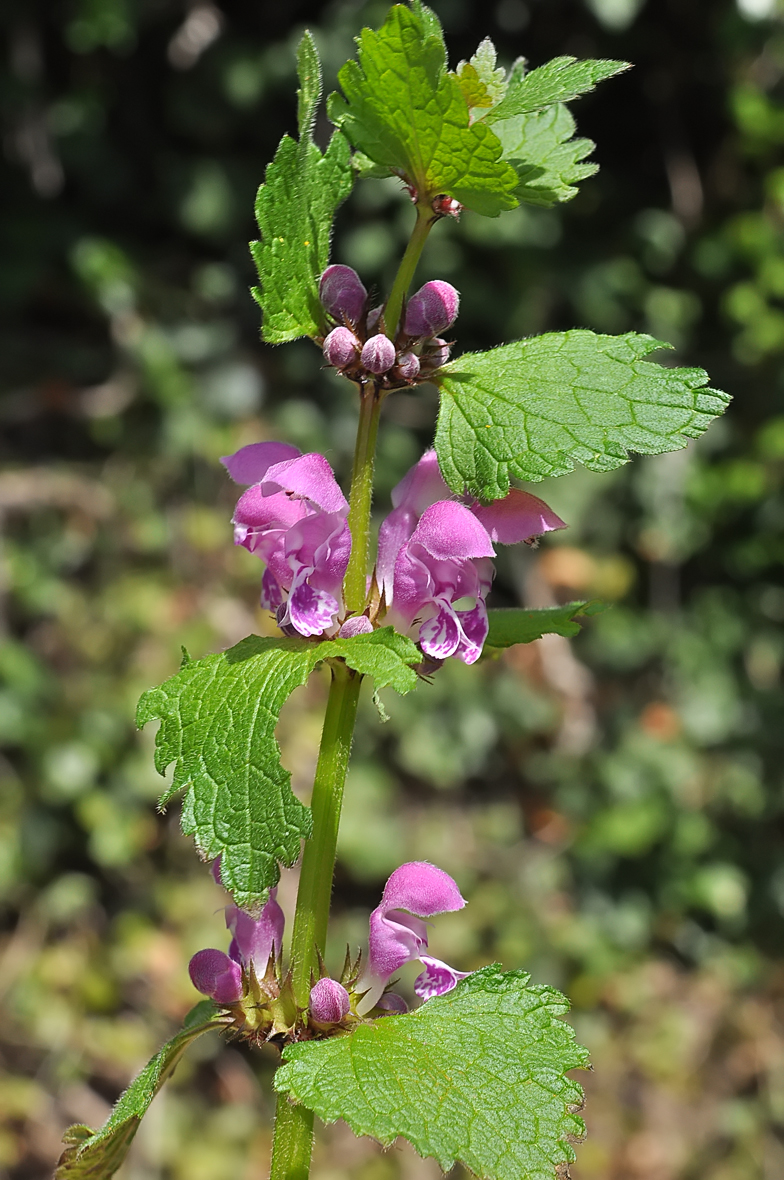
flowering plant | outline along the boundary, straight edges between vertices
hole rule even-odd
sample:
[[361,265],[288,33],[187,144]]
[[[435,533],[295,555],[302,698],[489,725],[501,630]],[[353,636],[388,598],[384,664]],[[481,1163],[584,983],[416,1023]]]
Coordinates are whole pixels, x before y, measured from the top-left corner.
[[[405,863],[392,873],[370,920],[367,951],[330,974],[324,958],[342,796],[361,684],[420,692],[448,658],[472,664],[486,651],[533,640],[550,630],[573,635],[585,602],[539,611],[488,609],[497,546],[531,542],[566,525],[541,499],[509,482],[565,474],[578,462],[597,471],[617,467],[633,452],[658,453],[687,445],[727,403],[698,369],[661,368],[642,359],[662,342],[634,333],[612,338],[577,329],[513,342],[484,353],[452,354],[460,294],[444,280],[430,279],[408,297],[428,233],[445,217],[502,215],[522,202],[544,205],[568,199],[591,171],[589,141],[576,139],[567,103],[625,68],[625,63],[560,58],[529,72],[521,59],[506,74],[487,40],[470,60],[449,71],[439,19],[419,0],[392,8],[380,30],[361,32],[357,61],[346,63],[326,107],[335,129],[323,154],[310,134],[322,92],[314,40],[306,33],[299,46],[298,140],[284,136],[257,196],[258,241],[252,243],[264,340],[274,344],[309,336],[327,364],[356,387],[358,427],[349,495],[345,497],[326,458],[274,440],[251,443],[223,460],[231,479],[245,487],[234,510],[234,541],[261,560],[261,602],[280,628],[277,638],[249,637],[230,650],[193,660],[140,700],[138,723],[158,719],[156,766],[175,769],[162,806],[184,789],[182,824],[232,901],[226,906],[229,948],[203,948],[190,961],[190,979],[204,998],[121,1098],[103,1129],[70,1128],[57,1176],[111,1176],[147,1107],[189,1041],[214,1027],[282,1050],[271,1179],[301,1180],[308,1175],[315,1113],[388,1143],[400,1134],[447,1170],[456,1161],[494,1180],[563,1176],[583,1129],[580,1086],[567,1074],[588,1061],[562,1017],[565,998],[518,971],[456,969],[428,954],[428,919],[465,906],[456,881],[430,862]],[[411,196],[415,224],[387,297],[374,299],[354,269],[328,259],[332,218],[356,179],[397,176]],[[380,526],[375,557],[370,548],[374,458],[381,408],[387,398],[429,381],[442,397],[434,443],[392,492],[392,510]],[[278,715],[290,693],[324,663],[332,676],[311,803],[307,808],[293,794],[274,736]],[[284,914],[275,896],[280,873],[302,859],[288,962],[283,954]],[[397,971],[413,960],[423,965],[409,1002],[396,988]]]

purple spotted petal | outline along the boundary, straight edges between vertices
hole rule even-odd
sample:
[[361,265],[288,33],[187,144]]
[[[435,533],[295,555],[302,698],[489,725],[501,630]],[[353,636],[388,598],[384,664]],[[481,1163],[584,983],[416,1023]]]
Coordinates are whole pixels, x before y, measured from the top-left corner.
[[470,973],[457,971],[445,963],[433,957],[423,954],[420,959],[426,969],[415,979],[414,990],[417,995],[425,1001],[448,992]]
[[422,950],[427,947],[427,925],[424,918],[462,908],[465,903],[454,880],[442,870],[426,862],[410,862],[395,870],[387,881],[381,903],[370,916],[368,965],[358,987],[367,989],[356,1010],[362,1016],[373,1008],[382,994],[390,977],[406,963],[421,957]]

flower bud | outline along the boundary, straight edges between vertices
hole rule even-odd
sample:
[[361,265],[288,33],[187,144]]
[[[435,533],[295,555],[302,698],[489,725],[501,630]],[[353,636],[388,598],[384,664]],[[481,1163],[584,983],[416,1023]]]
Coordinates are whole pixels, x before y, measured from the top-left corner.
[[382,334],[369,337],[362,349],[361,360],[364,367],[370,372],[377,375],[385,373],[395,364],[396,356],[396,350],[389,338]]
[[406,1014],[409,1010],[408,1005],[404,998],[398,994],[393,992],[386,992],[377,1002],[376,1007],[390,1013],[401,1014]]
[[323,354],[328,364],[340,369],[347,367],[355,360],[360,347],[359,341],[349,328],[340,326],[331,331],[324,340]]
[[230,1004],[242,999],[242,976],[240,966],[225,953],[216,949],[205,949],[196,953],[191,959],[189,965],[189,974],[194,987],[200,992],[220,1004]]
[[369,618],[365,614],[348,618],[342,625],[339,632],[341,638],[353,637],[357,635],[371,633],[373,630],[373,626]]
[[459,307],[459,292],[448,283],[440,280],[434,280],[425,284],[412,296],[407,305],[404,326],[405,333],[410,336],[434,336],[449,327],[456,319]]
[[385,305],[381,305],[370,310],[367,315],[366,322],[366,328],[369,333],[375,330],[385,309]]
[[449,360],[450,352],[450,345],[442,338],[436,337],[430,342],[427,355],[429,365],[432,369],[439,368]]
[[338,1023],[347,1015],[350,1009],[350,1001],[348,993],[341,984],[330,978],[322,978],[315,984],[310,993],[309,1007],[312,1018],[320,1023]]
[[416,354],[412,352],[404,352],[398,359],[398,363],[397,367],[401,377],[408,380],[412,380],[419,374],[420,368],[420,361]]
[[353,323],[357,322],[363,314],[367,299],[367,292],[358,275],[351,267],[335,264],[328,267],[321,276],[319,284],[319,297],[323,306],[332,317],[339,320],[344,318]]

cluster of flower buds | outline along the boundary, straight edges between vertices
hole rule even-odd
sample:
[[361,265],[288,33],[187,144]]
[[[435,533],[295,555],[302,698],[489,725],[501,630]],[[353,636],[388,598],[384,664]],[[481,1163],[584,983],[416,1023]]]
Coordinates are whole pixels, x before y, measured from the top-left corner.
[[[300,1009],[294,999],[291,974],[282,975],[280,951],[285,918],[273,890],[257,918],[231,905],[226,907],[226,923],[233,936],[227,953],[210,947],[196,953],[189,962],[189,975],[195,988],[233,1015],[237,1033],[256,1044],[271,1041],[281,1045],[290,1041],[326,1037],[367,1020],[408,1011],[406,1000],[391,989],[390,978],[406,963],[419,960],[425,968],[414,983],[415,994],[424,1001],[451,990],[466,974],[426,954],[428,943],[427,917],[461,909],[465,903],[454,880],[439,868],[426,862],[410,862],[393,871],[386,884],[380,905],[371,913],[367,960],[364,964],[361,953],[353,963],[348,952],[339,981],[330,977],[320,961],[320,978],[313,978],[307,1009]],[[220,860],[212,865],[213,877],[220,884]]]
[[321,276],[319,287],[320,299],[327,313],[336,324],[323,341],[323,354],[327,363],[352,380],[374,382],[387,390],[415,384],[425,379],[449,359],[450,344],[439,335],[454,323],[459,310],[459,292],[448,283],[438,280],[426,283],[408,302],[402,324],[393,341],[384,331],[384,307],[368,308],[368,294],[358,275],[348,266],[336,264],[327,268]]

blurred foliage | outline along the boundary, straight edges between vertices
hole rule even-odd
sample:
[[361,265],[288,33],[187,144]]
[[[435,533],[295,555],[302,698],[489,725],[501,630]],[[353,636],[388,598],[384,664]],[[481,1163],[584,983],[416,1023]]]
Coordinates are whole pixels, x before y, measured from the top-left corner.
[[[387,693],[388,726],[365,700],[342,828],[331,959],[361,941],[387,872],[404,858],[428,857],[455,875],[472,904],[435,925],[433,952],[467,969],[493,958],[568,989],[596,1071],[587,1081],[589,1134],[574,1180],[769,1180],[784,1173],[783,823],[784,497],[784,19],[774,0],[499,0],[435,0],[456,62],[489,33],[507,64],[522,52],[536,65],[558,54],[629,58],[637,68],[574,106],[580,132],[597,139],[601,171],[568,206],[439,225],[421,264],[421,277],[446,276],[464,295],[457,335],[463,349],[577,324],[608,332],[639,329],[674,341],[678,363],[702,363],[736,402],[699,445],[602,476],[579,471],[541,490],[571,529],[536,552],[503,553],[496,603],[541,605],[592,595],[613,603],[574,643],[552,636],[469,670],[454,662],[405,701]],[[0,1174],[19,1180],[48,1176],[67,1122],[100,1123],[111,1101],[194,1001],[185,963],[199,946],[226,944],[216,889],[177,829],[177,806],[158,816],[150,734],[133,730],[136,697],[176,669],[181,643],[199,655],[271,625],[256,608],[259,566],[229,543],[233,495],[216,460],[245,442],[272,436],[324,451],[346,477],[355,417],[350,387],[320,370],[312,345],[261,348],[248,254],[253,193],[282,133],[294,127],[294,46],[304,24],[313,24],[330,82],[361,23],[381,20],[386,5],[341,0],[325,5],[158,0],[8,0],[1,18],[8,49],[0,84],[4,129],[0,358],[2,376],[0,760]],[[195,1045],[142,1128],[125,1176],[199,1180],[265,1175],[273,1060],[213,1041]],[[393,182],[364,182],[340,215],[334,253],[383,289],[412,222],[409,203]],[[385,1154],[336,1126],[319,1136],[316,1180],[394,1180],[437,1175],[404,1146]],[[378,507],[431,436],[435,399],[426,391],[390,399],[381,439]],[[324,685],[318,677],[290,701],[278,731],[297,790],[306,797],[318,742]],[[280,896],[290,914],[297,882],[287,873]]]

